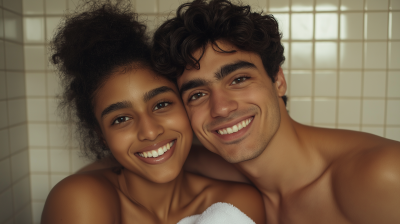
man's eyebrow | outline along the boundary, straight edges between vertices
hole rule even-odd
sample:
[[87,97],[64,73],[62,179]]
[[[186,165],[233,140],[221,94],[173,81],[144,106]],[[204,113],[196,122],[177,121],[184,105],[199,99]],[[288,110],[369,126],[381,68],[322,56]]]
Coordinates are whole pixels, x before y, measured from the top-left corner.
[[147,102],[154,97],[160,94],[171,91],[172,92],[174,92],[172,88],[166,86],[162,86],[151,90],[147,92],[143,95],[143,101],[146,102]]
[[198,87],[207,85],[208,81],[207,81],[203,79],[194,79],[184,83],[183,83],[180,89],[180,94],[182,97],[182,94],[190,89],[196,88]]
[[218,81],[221,80],[228,75],[235,71],[239,69],[248,68],[256,68],[256,66],[252,63],[245,61],[239,60],[239,61],[229,64],[227,64],[221,67],[220,71],[218,71],[215,73],[215,77]]
[[108,114],[114,111],[118,110],[132,107],[132,106],[131,102],[127,101],[123,101],[119,102],[112,104],[103,110],[101,114],[101,117],[103,117]]

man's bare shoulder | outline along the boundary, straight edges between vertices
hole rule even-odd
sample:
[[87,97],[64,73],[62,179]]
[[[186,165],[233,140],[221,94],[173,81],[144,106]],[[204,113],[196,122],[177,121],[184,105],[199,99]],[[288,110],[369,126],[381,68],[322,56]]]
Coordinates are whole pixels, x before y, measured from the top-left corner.
[[188,179],[191,183],[198,183],[196,191],[206,194],[206,204],[210,205],[217,202],[224,202],[232,204],[246,214],[251,218],[257,223],[265,223],[265,211],[263,199],[261,193],[254,187],[248,184],[240,183],[236,182],[224,181],[207,178],[195,174],[187,173]]
[[51,191],[46,201],[42,216],[42,223],[114,223],[118,217],[119,200],[117,192],[113,184],[100,172],[89,172],[87,173],[75,174],[68,177],[58,183]]
[[370,137],[364,140],[370,144],[359,143],[359,148],[340,157],[333,162],[332,169],[332,186],[334,195],[339,207],[348,218],[355,223],[400,223],[400,214],[397,209],[400,208],[400,143],[368,134],[365,135],[356,133],[355,137]]

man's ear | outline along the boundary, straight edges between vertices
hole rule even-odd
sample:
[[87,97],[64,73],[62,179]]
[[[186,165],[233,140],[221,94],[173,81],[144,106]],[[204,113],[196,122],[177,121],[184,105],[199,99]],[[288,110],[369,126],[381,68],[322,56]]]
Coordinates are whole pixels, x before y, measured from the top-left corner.
[[279,70],[277,74],[276,73],[275,81],[274,86],[275,84],[276,90],[277,92],[279,97],[281,97],[285,95],[287,88],[287,84],[281,67],[279,67]]

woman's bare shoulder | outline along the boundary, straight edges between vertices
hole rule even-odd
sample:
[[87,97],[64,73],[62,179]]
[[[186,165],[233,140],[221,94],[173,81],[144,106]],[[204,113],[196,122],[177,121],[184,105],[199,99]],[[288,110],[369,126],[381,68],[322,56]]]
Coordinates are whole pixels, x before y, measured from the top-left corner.
[[190,178],[195,180],[196,184],[200,187],[197,190],[204,194],[206,198],[206,204],[210,205],[219,202],[224,202],[232,204],[255,221],[257,223],[265,223],[265,209],[263,199],[261,193],[254,187],[248,184],[228,181],[223,181],[207,178],[193,174],[191,174]]
[[51,191],[46,201],[42,216],[42,223],[78,223],[115,223],[119,217],[119,199],[118,194],[114,185],[102,172],[88,172],[90,173],[75,174],[68,177],[58,183]]

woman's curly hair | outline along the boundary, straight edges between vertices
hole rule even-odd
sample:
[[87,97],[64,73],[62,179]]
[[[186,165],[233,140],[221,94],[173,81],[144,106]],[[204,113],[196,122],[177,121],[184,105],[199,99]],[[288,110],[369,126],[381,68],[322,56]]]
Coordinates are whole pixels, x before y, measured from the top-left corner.
[[[278,23],[272,15],[264,15],[260,13],[252,12],[250,6],[235,5],[226,0],[213,0],[208,3],[204,0],[196,0],[190,3],[182,4],[178,9],[175,17],[167,21],[158,28],[154,35],[152,54],[152,58],[155,69],[160,73],[170,78],[176,78],[181,76],[187,66],[200,69],[200,60],[208,43],[213,44],[215,50],[229,53],[233,51],[225,51],[216,44],[216,40],[225,40],[242,50],[256,53],[260,56],[267,73],[274,83],[276,74],[286,58],[283,56],[284,49],[281,43],[281,33],[279,32]],[[203,52],[199,58],[195,58],[192,53],[201,48]]]
[[93,110],[93,102],[96,91],[117,69],[126,68],[133,65],[148,66],[151,62],[149,39],[145,32],[147,27],[139,22],[136,14],[131,11],[132,7],[128,3],[121,1],[114,3],[110,0],[104,1],[88,1],[78,8],[79,11],[66,16],[58,28],[54,37],[51,42],[51,62],[57,67],[63,89],[62,99],[59,108],[68,121],[73,122],[77,125],[77,132],[82,152],[88,157],[100,159],[110,154],[110,150],[103,144],[99,136],[100,129]]

